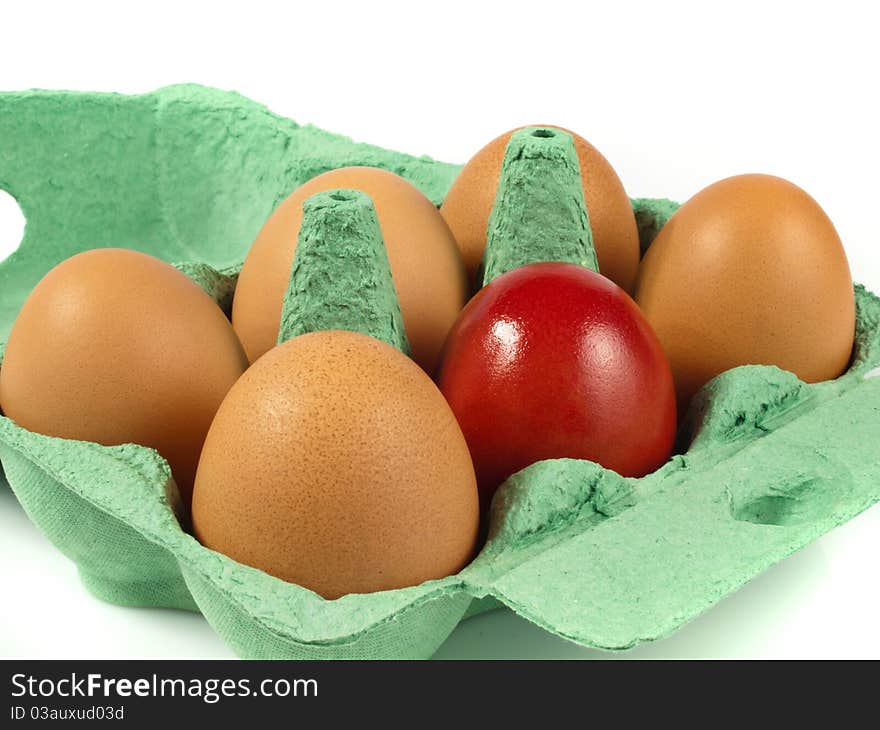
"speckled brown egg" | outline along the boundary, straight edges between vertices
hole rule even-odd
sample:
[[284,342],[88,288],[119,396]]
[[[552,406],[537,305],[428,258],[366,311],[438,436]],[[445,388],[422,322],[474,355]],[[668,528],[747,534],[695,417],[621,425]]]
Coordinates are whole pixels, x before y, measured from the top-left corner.
[[463,264],[451,232],[429,199],[402,177],[381,169],[366,167],[348,167],[330,171],[314,178],[298,188],[277,207],[260,232],[248,254],[240,275],[233,304],[233,323],[251,363],[276,344],[280,323],[282,302],[288,283],[302,217],[302,205],[306,198],[318,192],[340,188],[356,189],[368,194],[373,200],[385,243],[413,359],[429,373],[433,373],[445,338],[466,300],[468,288]]
[[25,302],[11,330],[0,374],[0,406],[5,414],[23,428],[46,435],[113,445],[131,442],[156,449],[168,462],[185,504],[189,506],[193,481],[203,441],[216,411],[227,392],[247,366],[245,355],[227,318],[215,302],[184,274],[152,256],[124,249],[99,249],[78,254],[57,265],[38,283]]
[[478,496],[473,466],[462,432],[438,388],[417,365],[390,345],[355,332],[327,331],[298,336],[271,350],[250,367],[223,401],[206,440],[196,479],[193,506],[194,533],[204,545],[245,564],[306,587],[327,598],[403,587],[455,573],[467,563],[474,549],[478,527]]
[[853,344],[855,316],[853,286],[845,252],[835,228],[821,207],[802,188],[774,176],[752,174],[728,178],[705,188],[680,207],[652,243],[642,263],[635,298],[660,339],[672,367],[681,413],[693,394],[711,378],[728,369],[745,364],[774,365],[790,371],[808,383],[837,377],[848,365]]
[[[572,135],[580,166],[585,201],[588,211],[600,272],[631,294],[636,277],[640,254],[638,231],[630,201],[617,174],[602,154],[585,139],[565,129]],[[472,157],[453,183],[441,207],[441,214],[449,226],[459,246],[471,279],[475,278],[485,248],[488,220],[494,203],[507,144],[514,129],[490,142]]]

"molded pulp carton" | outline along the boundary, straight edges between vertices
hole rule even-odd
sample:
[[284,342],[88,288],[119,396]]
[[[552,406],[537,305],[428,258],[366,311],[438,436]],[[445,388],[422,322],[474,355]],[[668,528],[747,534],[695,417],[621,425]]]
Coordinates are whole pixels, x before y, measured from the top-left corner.
[[[619,650],[666,635],[778,561],[880,499],[880,378],[865,377],[880,364],[880,299],[856,285],[857,333],[851,369],[835,381],[808,385],[778,368],[759,366],[740,367],[714,379],[696,396],[680,432],[680,452],[658,471],[641,479],[623,478],[591,462],[563,459],[538,463],[509,478],[493,502],[488,542],[477,558],[457,575],[405,589],[328,600],[202,547],[175,519],[169,468],[153,450],[133,445],[110,447],[40,436],[0,417],[0,461],[9,483],[29,516],[59,549],[77,563],[84,585],[101,599],[129,606],[166,606],[202,612],[223,640],[241,656],[260,658],[428,658],[463,618],[501,603],[555,634],[587,646]],[[285,119],[233,93],[182,85],[139,96],[38,91],[0,94],[0,185],[19,201],[28,222],[22,246],[0,266],[0,342],[4,342],[24,297],[49,268],[78,251],[103,246],[134,247],[175,263],[228,309],[239,264],[268,214],[295,186],[324,171],[347,165],[374,165],[402,174],[439,205],[459,167],[366,145]],[[644,248],[676,208],[669,200],[633,200]]]

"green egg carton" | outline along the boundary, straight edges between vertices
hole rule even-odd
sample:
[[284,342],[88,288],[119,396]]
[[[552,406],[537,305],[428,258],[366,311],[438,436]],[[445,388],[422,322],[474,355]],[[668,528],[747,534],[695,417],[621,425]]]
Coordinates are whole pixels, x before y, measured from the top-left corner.
[[[26,431],[0,416],[0,461],[9,484],[29,516],[57,547],[77,564],[84,586],[99,598],[122,605],[171,607],[202,612],[219,636],[240,656],[254,658],[429,658],[462,619],[501,604],[557,635],[591,648],[623,649],[667,635],[775,563],[880,500],[880,378],[870,377],[880,364],[880,299],[856,284],[856,344],[851,368],[837,380],[809,385],[774,367],[746,366],[723,373],[697,394],[680,432],[681,451],[655,473],[640,479],[624,478],[591,462],[563,459],[537,463],[510,477],[493,500],[488,541],[476,559],[458,574],[404,589],[326,599],[203,547],[177,523],[169,466],[155,451],[131,444],[113,447],[47,437]],[[268,214],[295,187],[324,170],[347,165],[373,165],[399,173],[439,204],[460,167],[379,149],[282,118],[239,95],[196,86],[177,86],[138,96],[37,91],[0,94],[0,186],[18,199],[28,223],[21,247],[0,266],[0,343],[5,340],[23,299],[46,271],[71,254],[94,247],[125,245],[176,263],[227,309],[240,262]],[[644,250],[677,206],[668,200],[633,200]],[[568,212],[574,220],[586,217],[577,205]]]

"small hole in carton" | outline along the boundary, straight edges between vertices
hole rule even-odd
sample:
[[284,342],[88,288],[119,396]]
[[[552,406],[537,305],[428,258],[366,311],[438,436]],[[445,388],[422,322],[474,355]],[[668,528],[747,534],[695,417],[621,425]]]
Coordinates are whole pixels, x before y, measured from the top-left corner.
[[354,200],[356,196],[354,192],[344,191],[336,191],[330,194],[330,198],[335,201],[342,202],[346,202]]
[[0,189],[0,263],[8,258],[19,246],[23,237],[25,225],[25,219],[23,213],[16,200],[11,195]]
[[537,129],[532,132],[532,137],[543,138],[552,138],[556,136],[556,132],[550,129],[540,128],[542,129]]
[[877,367],[865,374],[864,378],[865,380],[873,378],[880,378],[880,367]]

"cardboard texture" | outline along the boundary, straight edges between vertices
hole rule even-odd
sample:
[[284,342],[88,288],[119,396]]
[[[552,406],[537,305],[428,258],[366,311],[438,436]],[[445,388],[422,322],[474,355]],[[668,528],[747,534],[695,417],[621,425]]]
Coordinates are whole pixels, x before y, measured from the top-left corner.
[[[63,553],[77,563],[84,585],[99,598],[123,605],[171,607],[201,611],[223,640],[240,656],[257,658],[428,658],[465,616],[502,604],[551,632],[587,646],[618,650],[665,636],[779,560],[880,500],[880,378],[865,378],[880,362],[880,299],[856,285],[857,327],[854,359],[848,372],[834,381],[809,385],[774,367],[750,366],[728,371],[711,382],[696,396],[679,435],[680,452],[658,471],[641,479],[626,479],[591,462],[562,459],[538,463],[509,478],[493,501],[488,542],[479,556],[457,575],[404,589],[327,600],[204,548],[179,526],[167,464],[152,450],[135,445],[109,446],[38,436],[0,417],[0,461],[11,486],[29,516]],[[28,222],[21,248],[0,266],[0,341],[4,341],[23,299],[48,268],[76,252],[98,246],[126,246],[175,262],[228,310],[238,265],[267,215],[295,186],[330,168],[356,164],[379,166],[405,176],[439,204],[458,167],[386,151],[280,118],[236,94],[183,85],[140,96],[38,92],[0,94],[0,186],[19,200]],[[643,249],[676,208],[670,200],[633,200]],[[366,232],[359,242],[364,256],[375,256],[375,236]],[[383,323],[383,339],[401,334],[399,322]],[[294,309],[287,307],[289,333],[302,326]],[[308,235],[325,235],[316,212]],[[369,228],[370,206],[355,214]],[[506,225],[498,211],[492,223],[502,234]],[[576,200],[568,212],[581,216]]]
[[524,265],[544,261],[574,263],[599,271],[581,180],[581,173],[573,139],[569,133],[556,129],[529,127],[513,133],[506,149],[493,208],[487,225],[487,241],[483,265],[483,286],[502,274]]
[[303,217],[288,286],[284,296],[278,343],[308,332],[339,329],[356,331],[377,338],[409,355],[409,346],[376,211],[369,196],[355,190],[337,190],[313,195],[303,203]]

